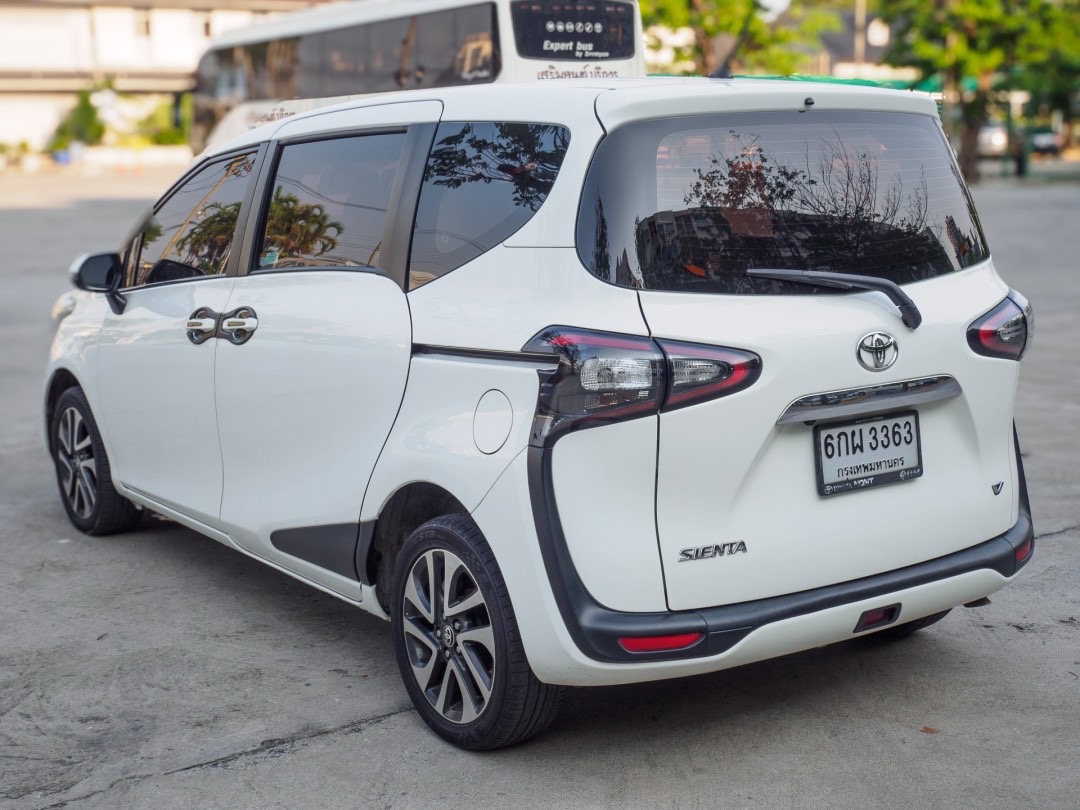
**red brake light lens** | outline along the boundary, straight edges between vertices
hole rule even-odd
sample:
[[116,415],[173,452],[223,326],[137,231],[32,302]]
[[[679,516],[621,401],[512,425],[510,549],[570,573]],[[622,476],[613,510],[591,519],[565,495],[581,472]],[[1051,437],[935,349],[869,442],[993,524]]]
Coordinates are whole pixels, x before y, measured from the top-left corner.
[[626,651],[634,653],[671,651],[685,649],[697,643],[702,639],[704,634],[700,632],[685,633],[661,636],[643,637],[623,637],[618,639],[619,643]]
[[967,332],[968,345],[977,353],[984,356],[1007,359],[1020,360],[1031,343],[1034,327],[1034,315],[1030,304],[1024,297],[1014,290],[1000,304],[970,325]]
[[665,412],[718,397],[728,395],[747,388],[757,380],[761,372],[761,358],[753,353],[736,349],[664,340],[657,340],[668,361],[669,386],[663,407]]

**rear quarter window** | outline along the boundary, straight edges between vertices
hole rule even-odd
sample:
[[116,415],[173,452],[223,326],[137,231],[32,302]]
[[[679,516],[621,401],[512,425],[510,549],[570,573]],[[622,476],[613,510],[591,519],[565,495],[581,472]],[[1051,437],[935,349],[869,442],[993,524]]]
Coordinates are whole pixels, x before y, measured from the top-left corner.
[[577,242],[580,258],[593,274],[615,284],[643,289],[735,294],[805,294],[822,292],[812,287],[746,276],[747,268],[796,269],[872,275],[903,284],[950,273],[986,259],[988,252],[975,210],[936,119],[907,113],[826,112],[729,114],[638,122],[615,131],[599,145],[587,178],[578,219]]
[[507,239],[532,218],[551,192],[571,137],[565,127],[536,123],[469,122],[440,124],[428,160],[419,199],[410,257],[409,286],[411,290],[454,270]]

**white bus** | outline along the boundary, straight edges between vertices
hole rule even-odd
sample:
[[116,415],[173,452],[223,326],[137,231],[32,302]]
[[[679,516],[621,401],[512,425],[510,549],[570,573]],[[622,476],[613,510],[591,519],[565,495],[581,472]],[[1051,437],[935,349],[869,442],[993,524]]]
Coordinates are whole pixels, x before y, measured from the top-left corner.
[[290,111],[358,94],[440,86],[509,81],[644,75],[640,13],[636,0],[359,0],[286,15],[267,23],[232,32],[217,40],[201,58],[197,71],[192,142],[196,150],[236,134],[276,113],[282,101],[294,99],[320,99],[309,104],[289,104]]

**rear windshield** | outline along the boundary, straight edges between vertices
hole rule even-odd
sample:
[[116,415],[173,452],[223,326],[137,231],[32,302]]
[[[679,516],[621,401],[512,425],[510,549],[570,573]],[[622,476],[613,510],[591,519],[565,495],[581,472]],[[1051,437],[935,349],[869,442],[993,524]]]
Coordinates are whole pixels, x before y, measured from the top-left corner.
[[599,145],[587,177],[578,218],[577,241],[580,258],[593,274],[618,285],[644,289],[731,294],[797,294],[823,292],[811,286],[747,277],[747,268],[812,270],[869,275],[904,284],[952,272],[987,259],[988,251],[974,208],[936,118],[912,114],[817,111],[725,114],[639,122],[617,129]]
[[518,55],[527,58],[554,60],[579,60],[583,62],[631,58],[635,51],[634,33],[635,9],[632,3],[611,0],[596,2],[552,2],[548,0],[515,0],[511,5],[511,16]]

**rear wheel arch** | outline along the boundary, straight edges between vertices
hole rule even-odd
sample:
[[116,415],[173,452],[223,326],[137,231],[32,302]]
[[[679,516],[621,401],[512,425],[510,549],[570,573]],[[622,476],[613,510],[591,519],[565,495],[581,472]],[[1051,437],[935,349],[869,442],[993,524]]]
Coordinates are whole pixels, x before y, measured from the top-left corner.
[[375,587],[379,603],[384,611],[388,611],[392,576],[397,557],[408,538],[419,526],[435,518],[468,512],[465,506],[451,493],[439,485],[427,482],[412,482],[399,488],[384,504],[376,520],[373,537],[365,559],[362,572]]

